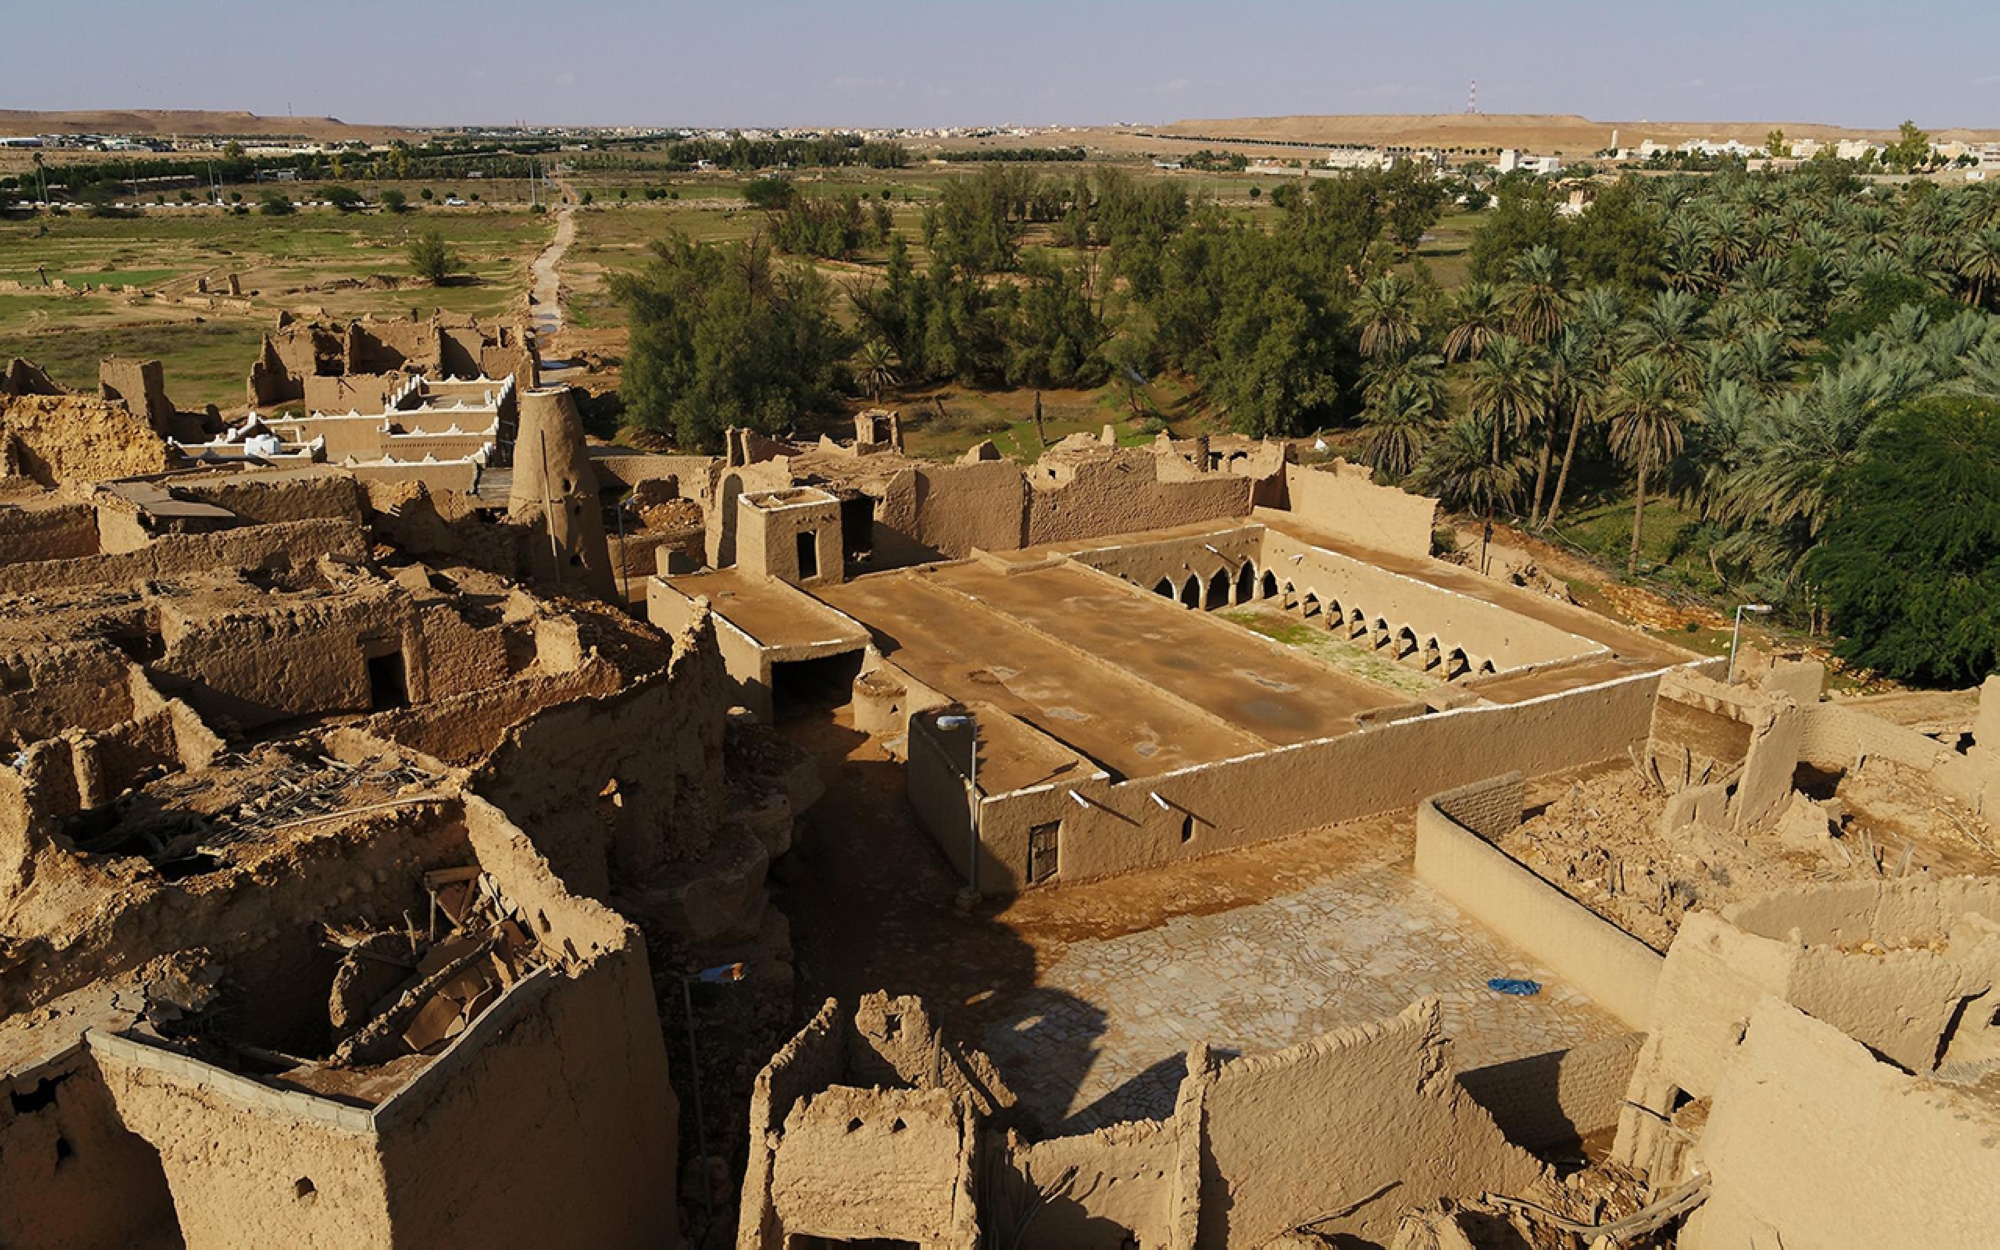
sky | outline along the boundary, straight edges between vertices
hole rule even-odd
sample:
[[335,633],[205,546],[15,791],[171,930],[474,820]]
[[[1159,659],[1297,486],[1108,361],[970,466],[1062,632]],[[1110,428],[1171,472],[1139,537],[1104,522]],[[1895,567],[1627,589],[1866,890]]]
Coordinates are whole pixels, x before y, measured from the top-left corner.
[[2000,4],[1990,0],[1912,0],[1896,5],[1828,0],[1642,0],[1353,3],[1348,0],[984,0],[713,0],[701,4],[655,0],[347,0],[306,4],[279,0],[10,0],[0,22],[0,46],[12,45],[0,78],[0,109],[199,108],[338,117],[354,123],[433,125],[509,123],[695,126],[934,126],[1092,124],[1288,114],[1461,112],[1476,79],[1480,112],[1574,113],[1605,121],[1792,121],[1879,129],[1911,117],[1926,128],[2000,126]]

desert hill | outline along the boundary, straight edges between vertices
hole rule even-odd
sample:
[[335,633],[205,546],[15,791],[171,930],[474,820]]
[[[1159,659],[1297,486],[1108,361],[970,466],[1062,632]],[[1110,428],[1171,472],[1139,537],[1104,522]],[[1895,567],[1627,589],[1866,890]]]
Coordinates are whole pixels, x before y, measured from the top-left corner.
[[329,117],[265,117],[243,111],[162,110],[108,110],[62,111],[0,110],[0,135],[71,134],[113,134],[139,136],[264,137],[295,137],[315,141],[375,140],[411,133],[398,127],[351,125]]

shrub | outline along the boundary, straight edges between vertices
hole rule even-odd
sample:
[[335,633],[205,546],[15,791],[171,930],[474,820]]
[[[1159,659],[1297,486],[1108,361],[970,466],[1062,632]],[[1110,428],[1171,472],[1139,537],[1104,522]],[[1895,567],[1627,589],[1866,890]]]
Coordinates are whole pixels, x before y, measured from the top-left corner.
[[431,230],[411,242],[408,253],[413,271],[421,278],[435,285],[443,283],[449,276],[463,268],[463,262],[456,252],[448,246],[439,231]]

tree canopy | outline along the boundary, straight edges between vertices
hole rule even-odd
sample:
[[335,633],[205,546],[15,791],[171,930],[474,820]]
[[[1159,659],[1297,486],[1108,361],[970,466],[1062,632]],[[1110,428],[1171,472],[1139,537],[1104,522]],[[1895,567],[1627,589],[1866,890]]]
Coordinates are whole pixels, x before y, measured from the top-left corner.
[[1823,542],[1807,565],[1843,637],[1837,651],[1843,658],[1898,679],[1958,686],[1974,684],[2000,669],[2000,402],[1935,396],[1907,405],[1881,420],[1869,440],[1865,455],[1835,473]]
[[638,273],[618,276],[613,288],[630,313],[631,337],[621,388],[628,420],[643,428],[672,434],[683,447],[715,449],[730,426],[745,426],[771,435],[789,431],[802,413],[831,409],[846,380],[843,362],[851,346],[831,314],[831,289],[813,270],[775,260],[769,241],[760,237],[728,244],[699,246],[678,234],[652,244],[650,260]]

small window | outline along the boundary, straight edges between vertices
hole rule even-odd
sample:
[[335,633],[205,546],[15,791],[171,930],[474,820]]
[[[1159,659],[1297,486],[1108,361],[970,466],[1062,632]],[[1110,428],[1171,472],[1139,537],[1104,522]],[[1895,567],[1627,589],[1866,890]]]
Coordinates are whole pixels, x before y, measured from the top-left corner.
[[409,700],[404,659],[400,651],[367,658],[371,710],[379,710],[406,706]]
[[800,532],[796,537],[798,573],[801,580],[809,580],[819,575],[816,531]]

